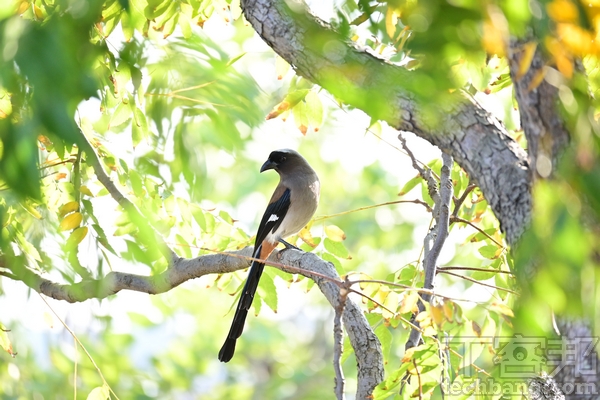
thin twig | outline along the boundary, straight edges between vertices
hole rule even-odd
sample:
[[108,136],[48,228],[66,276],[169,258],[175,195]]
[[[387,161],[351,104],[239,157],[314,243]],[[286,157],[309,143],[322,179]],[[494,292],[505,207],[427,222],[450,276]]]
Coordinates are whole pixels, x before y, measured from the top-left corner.
[[415,359],[413,359],[413,364],[415,368],[415,372],[417,376],[418,382],[419,399],[421,399],[423,398],[422,385],[420,373]]
[[46,164],[50,161],[45,162],[44,165],[43,165],[38,168],[41,172],[41,170],[49,168],[58,166],[63,164],[72,163],[76,161],[76,158],[68,158],[70,159],[63,160],[59,162],[57,162],[53,164]]
[[399,134],[398,137],[404,149],[411,159],[413,168],[416,169],[426,182],[428,188],[428,192],[435,204],[439,204],[439,199],[438,180],[442,179],[444,178],[438,178],[428,166],[426,166],[423,168],[419,166],[416,158],[412,152],[408,147],[405,139],[402,134]]
[[76,159],[73,165],[73,174],[72,179],[73,177],[74,194],[75,200],[78,204],[80,202],[81,194],[80,190],[81,184],[81,177],[80,179],[81,172],[80,168],[82,152],[78,146]]
[[384,206],[397,204],[408,203],[418,204],[424,206],[429,213],[433,211],[429,205],[425,202],[418,199],[412,200],[401,200],[382,203],[363,207],[338,213],[327,215],[315,217],[312,222],[315,222],[336,217],[356,212]]
[[465,271],[469,270],[470,271],[475,271],[493,273],[500,273],[507,274],[513,276],[515,275],[512,272],[503,270],[499,270],[486,268],[468,267],[463,267],[447,266],[445,267],[438,267],[437,269],[438,273],[440,272],[454,270]]
[[500,247],[501,247],[503,251],[506,249],[504,245],[496,240],[494,238],[471,222],[460,217],[452,216],[450,218],[450,222],[453,223],[458,222],[460,223],[464,223],[472,227],[477,230]]
[[74,391],[74,399],[77,399],[77,376],[78,370],[77,372],[78,364],[78,359],[79,355],[78,351],[77,340],[73,336],[75,352],[74,361],[73,383]]
[[452,214],[453,217],[457,217],[458,212],[460,208],[464,202],[471,191],[475,189],[477,185],[473,183],[470,183],[462,194],[460,198],[454,201],[455,208]]
[[443,270],[441,270],[437,272],[439,272],[443,273],[463,279],[480,285],[483,286],[489,287],[494,289],[508,292],[512,294],[518,295],[518,293],[512,290],[481,282],[470,277],[458,274]]
[[103,382],[109,389],[116,399],[119,400],[118,396],[116,394],[112,389],[106,380],[100,369],[86,348],[69,327],[63,320],[50,305],[42,295],[39,292],[38,294],[40,297],[52,312],[65,328],[69,332],[80,347],[84,352],[98,373],[101,378]]

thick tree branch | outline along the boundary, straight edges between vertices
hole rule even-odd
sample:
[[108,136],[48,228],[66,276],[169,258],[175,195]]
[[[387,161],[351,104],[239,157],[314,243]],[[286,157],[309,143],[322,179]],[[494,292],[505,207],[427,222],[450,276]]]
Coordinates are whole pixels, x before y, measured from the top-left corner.
[[479,186],[500,222],[510,245],[514,244],[531,220],[531,207],[530,176],[526,153],[507,134],[502,125],[471,98],[456,92],[454,101],[445,107],[441,107],[433,118],[422,110],[425,109],[406,88],[411,80],[411,73],[403,68],[385,62],[366,51],[359,49],[346,38],[336,32],[327,24],[309,13],[304,3],[279,0],[243,0],[242,4],[244,15],[261,37],[301,75],[320,85],[347,104],[363,110],[373,117],[385,121],[399,130],[411,131],[439,147],[454,158]]
[[512,39],[509,48],[509,61],[511,77],[514,84],[515,93],[519,106],[522,127],[526,136],[530,163],[532,171],[542,178],[548,178],[557,164],[558,158],[569,142],[569,134],[560,115],[557,111],[558,93],[557,82],[553,85],[548,81],[560,81],[560,74],[546,65],[542,52],[536,42],[525,39]]
[[[20,268],[17,277],[33,290],[58,300],[64,300],[71,303],[84,301],[92,298],[103,299],[122,290],[130,290],[152,294],[163,293],[174,288],[188,280],[211,274],[221,274],[247,268],[252,254],[252,247],[227,254],[216,254],[206,255],[191,259],[179,258],[173,259],[169,268],[159,275],[145,276],[120,272],[111,272],[101,279],[93,279],[71,284],[59,284],[51,281],[26,268]],[[268,258],[282,270],[294,274],[299,273],[315,281],[326,298],[335,310],[343,310],[342,320],[359,364],[357,398],[366,398],[383,378],[383,359],[380,342],[372,330],[359,306],[345,295],[341,294],[343,283],[332,264],[324,261],[314,254],[293,250],[276,251]],[[6,260],[0,259],[0,267],[5,267]]]
[[346,291],[342,291],[340,300],[337,307],[335,308],[334,327],[334,350],[333,361],[335,376],[335,389],[334,391],[338,400],[343,400],[344,398],[345,379],[341,363],[343,351],[343,339],[342,320],[341,322],[344,307],[346,303],[348,292]]

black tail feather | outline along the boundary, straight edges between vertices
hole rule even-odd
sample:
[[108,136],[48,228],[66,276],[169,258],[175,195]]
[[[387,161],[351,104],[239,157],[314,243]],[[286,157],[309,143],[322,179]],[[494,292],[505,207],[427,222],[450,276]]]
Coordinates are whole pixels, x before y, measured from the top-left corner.
[[[230,330],[224,344],[219,353],[219,361],[226,362],[230,361],[234,354],[235,350],[236,341],[242,334],[246,318],[249,310],[252,304],[257,287],[265,265],[254,260],[251,265],[247,280],[242,291],[232,323]],[[257,254],[260,254],[261,246],[259,246],[253,257],[257,258]]]

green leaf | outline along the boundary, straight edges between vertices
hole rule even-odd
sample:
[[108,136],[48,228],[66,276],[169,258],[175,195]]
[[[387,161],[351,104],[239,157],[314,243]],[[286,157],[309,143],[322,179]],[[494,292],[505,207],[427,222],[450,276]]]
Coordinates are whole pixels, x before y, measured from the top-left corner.
[[138,230],[138,226],[130,222],[127,223],[118,227],[113,234],[115,236],[121,236],[134,233]]
[[405,284],[411,284],[413,280],[414,280],[417,273],[417,268],[413,265],[412,264],[402,268],[398,277],[398,283]]
[[117,107],[111,117],[108,128],[111,129],[117,127],[122,124],[125,123],[128,119],[132,117],[133,113],[130,105],[125,103],[126,102],[121,102]]
[[332,254],[338,257],[345,259],[350,259],[348,251],[344,245],[343,243],[334,241],[328,238],[324,238],[324,245],[326,250]]
[[4,325],[0,323],[0,347],[3,349],[14,358],[15,357],[17,353],[15,353],[13,349],[12,344],[8,336],[8,331]]
[[145,192],[143,185],[141,176],[135,170],[131,170],[129,173],[130,182],[134,193],[138,198],[140,198],[144,196]]
[[143,113],[139,108],[134,106],[133,109],[133,114],[134,120],[132,126],[132,143],[135,148],[142,140],[148,136],[148,125],[146,117]]
[[87,226],[83,226],[76,229],[72,231],[66,243],[67,249],[72,249],[76,248],[79,243],[85,238],[88,232],[88,228]]
[[315,90],[311,90],[305,98],[306,106],[306,113],[308,118],[308,122],[316,132],[319,130],[323,122],[323,106],[321,100]]
[[402,196],[408,193],[417,185],[422,182],[423,182],[423,178],[418,173],[414,178],[410,179],[402,188],[398,194],[398,196]]
[[384,324],[380,324],[375,330],[375,334],[380,340],[384,357],[389,358],[392,340],[393,337],[391,333],[389,328]]
[[110,393],[109,389],[107,385],[102,385],[104,386],[94,388],[89,394],[87,397],[87,400],[108,400],[110,397]]
[[195,205],[190,205],[191,211],[193,216],[195,220],[198,224],[201,230],[204,232],[206,231],[206,223],[204,211],[199,207]]
[[309,123],[307,111],[306,102],[300,101],[294,106],[293,111],[294,120],[298,129],[300,130],[303,135],[306,135],[308,128]]
[[262,275],[260,280],[258,289],[260,290],[260,294],[261,298],[269,308],[271,308],[275,313],[277,312],[278,300],[276,289],[274,282],[274,276],[269,268]]
[[110,244],[103,229],[97,223],[92,225],[92,227],[97,234],[98,235],[97,240],[101,245],[115,255],[117,255],[117,254]]
[[479,253],[484,257],[490,259],[495,259],[501,255],[502,249],[495,245],[486,245],[488,246],[483,246],[478,249]]
[[232,65],[248,53],[244,52],[234,57],[227,62],[226,66],[228,66],[228,67]]

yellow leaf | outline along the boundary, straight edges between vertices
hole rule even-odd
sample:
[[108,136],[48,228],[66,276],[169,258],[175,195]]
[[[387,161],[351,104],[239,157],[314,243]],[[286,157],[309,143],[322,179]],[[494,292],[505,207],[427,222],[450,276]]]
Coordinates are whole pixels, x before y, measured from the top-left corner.
[[523,53],[519,62],[518,70],[516,76],[517,80],[521,79],[527,72],[529,69],[535,53],[537,46],[536,42],[529,42],[525,44],[524,43],[522,53]]
[[412,360],[412,358],[416,349],[416,346],[405,351],[404,355],[401,361],[402,363],[406,363]]
[[404,297],[401,303],[399,313],[404,314],[410,312],[417,309],[416,305],[420,297],[418,292],[416,291],[409,291]]
[[30,204],[26,203],[21,205],[23,206],[22,207],[30,214],[35,218],[39,220],[40,219],[42,219],[42,216],[36,208]]
[[72,231],[72,232],[67,240],[67,247],[71,248],[75,248],[86,236],[88,232],[88,228],[87,226],[83,226],[76,229]]
[[21,15],[27,11],[29,7],[29,3],[27,0],[23,0],[19,5],[17,12],[18,15]]
[[538,70],[534,76],[532,78],[528,86],[527,91],[530,92],[538,87],[543,81],[545,77],[546,73],[546,68],[541,68],[543,69]]
[[571,53],[580,57],[592,54],[598,54],[599,50],[600,50],[593,34],[589,31],[577,25],[568,23],[559,23],[557,27],[558,36],[570,52]]
[[385,21],[386,31],[389,37],[393,40],[395,36],[398,17],[395,12],[392,8],[388,6],[386,12]]
[[454,313],[453,304],[452,302],[446,301],[445,303],[444,301],[443,308],[444,314],[447,320],[451,322],[453,321],[453,317]]
[[8,353],[14,358],[15,357],[17,353],[14,352],[11,341],[10,340],[7,333],[10,331],[6,329],[4,325],[0,323],[0,347],[6,351]]
[[477,322],[475,321],[471,321],[472,325],[473,332],[479,337],[481,337],[481,328]]
[[71,201],[71,202],[66,203],[59,208],[59,212],[58,212],[60,217],[64,217],[66,215],[79,209],[79,203],[75,201]]
[[298,234],[298,235],[302,241],[303,241],[310,246],[314,248],[316,247],[316,243],[314,242],[313,237],[310,231],[307,227],[304,227]]
[[52,329],[54,325],[53,317],[52,316],[49,312],[45,311],[43,314],[44,321],[48,327]]
[[444,313],[443,306],[440,304],[435,305],[437,306],[432,306],[430,309],[431,317],[435,324],[439,327],[441,327],[444,321]]
[[556,22],[571,22],[575,23],[578,22],[579,16],[578,12],[577,7],[573,2],[566,0],[555,0],[546,5],[549,16]]
[[503,315],[505,315],[509,317],[514,317],[514,314],[512,310],[507,306],[505,304],[493,302],[490,308],[490,309],[495,311]]
[[275,61],[275,70],[277,77],[278,80],[281,80],[287,73],[290,69],[290,64],[287,63],[282,57],[278,56],[276,56]]
[[338,242],[340,242],[346,239],[346,236],[343,230],[338,227],[339,226],[333,225],[329,225],[325,227],[325,234],[332,240]]
[[488,54],[496,54],[500,56],[504,55],[509,36],[508,23],[502,11],[498,7],[489,5],[488,8],[488,18],[483,24],[483,35],[482,42],[485,49]]
[[395,291],[390,291],[388,295],[387,295],[383,304],[386,307],[382,311],[382,317],[385,319],[392,319],[395,315],[395,311],[398,307],[398,295]]
[[74,212],[66,216],[60,223],[59,230],[62,231],[70,230],[78,227],[81,223],[83,218],[82,219],[82,214],[78,212]]
[[373,296],[375,300],[382,304],[384,303],[387,297],[390,293],[390,289],[386,286],[381,286],[379,290],[376,292],[374,296]]
[[80,188],[80,192],[91,197],[94,197],[93,193],[91,191],[86,185],[82,185]]
[[43,20],[44,18],[44,13],[42,9],[35,5],[33,6],[35,17],[39,20]]
[[106,384],[101,387],[97,387],[92,390],[87,397],[87,400],[106,400],[110,398],[110,395],[108,386]]
[[49,147],[53,145],[53,141],[52,143],[49,138],[43,135],[39,135],[38,137],[38,141],[42,143],[45,147]]

